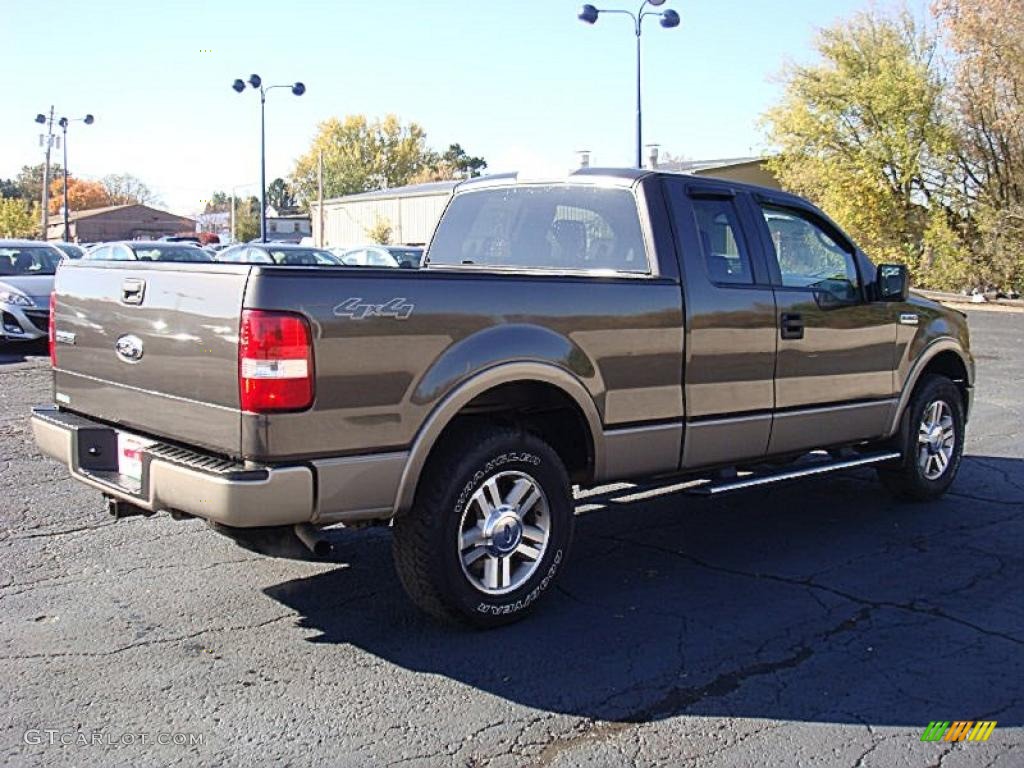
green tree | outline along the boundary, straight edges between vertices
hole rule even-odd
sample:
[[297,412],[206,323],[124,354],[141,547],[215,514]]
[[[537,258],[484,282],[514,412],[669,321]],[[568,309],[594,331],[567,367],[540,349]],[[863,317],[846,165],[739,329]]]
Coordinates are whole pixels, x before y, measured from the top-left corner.
[[296,200],[295,196],[287,182],[282,178],[275,178],[268,186],[266,194],[267,204],[279,212],[294,208],[296,205]]
[[225,192],[216,190],[206,202],[203,213],[213,213],[226,212],[230,211],[231,205],[231,196]]
[[331,118],[320,123],[318,132],[308,152],[299,158],[292,175],[292,185],[299,198],[306,203],[317,198],[318,158],[322,152],[324,168],[324,197],[334,197],[379,189],[405,185],[422,169],[429,164],[431,157],[425,145],[425,133],[417,123],[402,124],[395,114],[371,121],[362,115],[351,115],[343,119]]
[[22,198],[22,190],[14,179],[0,179],[0,197],[11,198]]
[[936,56],[937,38],[921,30],[908,13],[890,19],[869,11],[819,33],[815,44],[821,61],[809,66],[792,66],[784,72],[784,98],[764,116],[769,138],[779,151],[768,164],[784,186],[815,201],[844,227],[877,260],[906,262],[919,282],[928,282],[926,255],[928,234],[941,238],[946,260],[963,249],[951,249],[949,235],[959,243],[963,205],[954,188],[957,139],[946,105],[947,87]]
[[390,243],[393,231],[390,221],[385,217],[377,217],[373,225],[369,228],[365,230],[367,236],[372,242],[385,245]]
[[[20,197],[27,200],[41,201],[43,183],[44,163],[22,167],[15,180],[20,192]],[[49,177],[51,181],[62,176],[62,166],[57,163],[51,163]]]
[[424,183],[437,181],[473,178],[479,176],[488,165],[484,158],[469,156],[459,144],[453,144],[443,153],[429,153],[427,165],[410,179],[410,183]]
[[254,196],[247,198],[235,198],[235,239],[239,242],[248,242],[260,236],[259,200]]
[[39,235],[40,203],[33,201],[27,201],[20,198],[0,196],[0,237],[7,238],[33,238]]

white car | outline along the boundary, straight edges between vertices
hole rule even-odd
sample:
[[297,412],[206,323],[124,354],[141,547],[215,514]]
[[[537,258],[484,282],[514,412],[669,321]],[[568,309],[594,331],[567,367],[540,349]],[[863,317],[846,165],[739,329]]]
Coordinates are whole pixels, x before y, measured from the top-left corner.
[[55,271],[65,255],[60,250],[43,242],[24,240],[0,240],[0,339],[28,341],[48,337],[50,295],[53,289]]
[[363,246],[355,248],[332,248],[328,249],[346,266],[383,267],[396,268],[400,266],[398,259],[393,256],[385,246]]

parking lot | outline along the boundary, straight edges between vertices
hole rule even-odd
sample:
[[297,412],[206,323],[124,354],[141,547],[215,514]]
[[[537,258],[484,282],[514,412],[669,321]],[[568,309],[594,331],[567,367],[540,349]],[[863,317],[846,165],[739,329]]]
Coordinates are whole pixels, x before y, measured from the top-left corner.
[[[581,495],[575,549],[558,589],[531,619],[506,629],[482,633],[437,627],[412,607],[402,592],[391,564],[388,530],[337,531],[329,563],[271,558],[241,548],[197,521],[175,522],[165,515],[111,522],[99,494],[69,479],[64,468],[38,455],[28,430],[27,410],[51,397],[45,347],[0,347],[0,693],[0,762],[10,765],[286,764],[467,766],[684,765],[1014,766],[1024,764],[1024,444],[1024,313],[977,311],[970,316],[979,379],[963,465],[952,493],[931,505],[896,504],[864,470],[706,501],[667,489],[618,485]],[[998,720],[988,743],[922,743],[921,732],[931,720]]]

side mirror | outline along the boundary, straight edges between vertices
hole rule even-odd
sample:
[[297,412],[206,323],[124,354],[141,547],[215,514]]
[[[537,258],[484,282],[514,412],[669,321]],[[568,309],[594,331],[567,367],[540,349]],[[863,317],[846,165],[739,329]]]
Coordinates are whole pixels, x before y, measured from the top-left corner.
[[909,277],[906,266],[895,264],[878,265],[876,278],[877,296],[880,301],[906,301],[909,295]]

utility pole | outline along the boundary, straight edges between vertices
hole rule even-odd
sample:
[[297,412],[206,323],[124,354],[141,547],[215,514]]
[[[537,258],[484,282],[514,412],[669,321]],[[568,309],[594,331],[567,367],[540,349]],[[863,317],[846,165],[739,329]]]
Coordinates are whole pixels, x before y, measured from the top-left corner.
[[318,216],[319,220],[318,237],[318,247],[323,248],[325,243],[324,230],[323,195],[324,190],[323,179],[323,173],[324,169],[323,162],[323,154],[322,150],[318,154]]
[[49,213],[48,214],[51,153],[54,141],[53,128],[55,106],[51,106],[48,117],[41,114],[36,116],[36,122],[47,125],[47,134],[40,134],[40,144],[45,147],[44,173],[41,196],[41,231],[43,240],[48,240],[48,235]]

